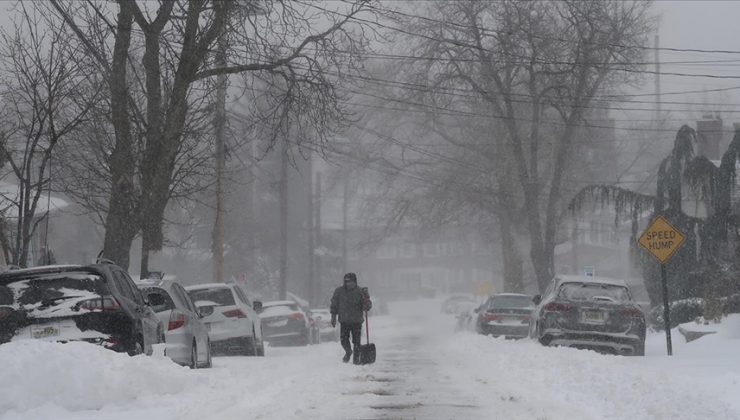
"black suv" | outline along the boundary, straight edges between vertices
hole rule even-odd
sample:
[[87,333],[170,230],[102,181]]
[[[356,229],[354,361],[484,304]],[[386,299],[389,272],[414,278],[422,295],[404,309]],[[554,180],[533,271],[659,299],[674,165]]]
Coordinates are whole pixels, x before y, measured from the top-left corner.
[[530,336],[544,345],[555,346],[565,346],[621,355],[644,356],[646,330],[645,315],[633,300],[629,289],[624,281],[606,278],[558,275],[552,280],[543,296],[538,295],[533,299],[536,307],[530,320]]
[[75,265],[42,267],[10,271],[0,274],[0,344],[23,339],[34,339],[52,341],[84,341],[101,345],[112,350],[133,355],[142,353],[151,354],[153,344],[164,342],[163,329],[156,315],[145,301],[141,293],[125,270],[113,264],[104,263],[86,266]]

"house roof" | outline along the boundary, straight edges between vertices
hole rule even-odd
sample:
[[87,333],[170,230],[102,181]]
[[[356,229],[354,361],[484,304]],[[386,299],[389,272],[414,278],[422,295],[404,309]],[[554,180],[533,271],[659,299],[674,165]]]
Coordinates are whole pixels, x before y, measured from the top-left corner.
[[[6,219],[18,219],[18,214],[17,207],[12,204],[18,200],[19,192],[19,185],[4,181],[0,181],[0,211]],[[52,195],[47,203],[47,193],[43,193],[39,201],[35,214],[38,218],[46,213],[48,203],[48,211],[53,212],[58,211],[70,205],[66,200]]]

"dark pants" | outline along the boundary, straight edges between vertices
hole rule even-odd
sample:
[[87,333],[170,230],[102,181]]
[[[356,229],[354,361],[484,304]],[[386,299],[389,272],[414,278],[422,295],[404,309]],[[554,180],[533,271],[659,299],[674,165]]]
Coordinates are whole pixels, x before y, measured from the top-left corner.
[[340,332],[340,338],[341,344],[347,354],[352,353],[352,348],[350,345],[350,333],[352,337],[352,345],[357,349],[360,344],[362,325],[362,323],[341,323]]

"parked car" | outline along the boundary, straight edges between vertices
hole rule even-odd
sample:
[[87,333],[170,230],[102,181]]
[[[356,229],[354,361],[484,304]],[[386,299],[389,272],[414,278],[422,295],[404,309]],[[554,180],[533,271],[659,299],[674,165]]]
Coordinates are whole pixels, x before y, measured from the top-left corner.
[[257,301],[252,302],[244,291],[236,284],[214,283],[189,286],[185,289],[203,317],[202,320],[209,329],[211,354],[240,354],[254,356],[264,356],[264,343],[260,318],[257,313],[261,308],[261,302]]
[[476,331],[480,334],[498,336],[503,336],[507,338],[523,338],[528,336],[530,316],[534,308],[532,297],[524,294],[506,293],[490,296],[485,303],[475,310],[477,314],[476,321]]
[[590,349],[605,353],[624,355],[644,355],[646,325],[644,313],[634,301],[626,283],[620,280],[604,278],[577,276],[555,276],[542,297],[538,295],[534,297],[536,307],[530,322],[530,336],[544,345],[553,346],[566,346],[583,349]]
[[448,314],[453,314],[457,315],[463,312],[471,310],[478,306],[478,304],[473,296],[465,295],[453,295],[448,298],[442,303],[441,308],[441,312]]
[[311,311],[318,327],[320,336],[320,341],[339,341],[339,332],[338,328],[332,327],[331,324],[331,316],[330,309],[312,309]]
[[165,335],[166,348],[165,354],[176,363],[193,368],[210,368],[212,364],[208,328],[202,321],[202,317],[185,290],[179,283],[169,280],[154,280],[150,279],[136,283],[147,299],[152,309],[166,328]]
[[307,345],[311,343],[312,335],[312,328],[309,314],[295,301],[286,300],[280,301],[265,302],[262,309],[260,316],[263,322],[265,333],[265,339],[272,345]]
[[160,321],[126,271],[114,264],[104,263],[92,265],[49,266],[11,271],[0,274],[0,343],[28,339],[65,342],[72,341],[82,341],[96,344],[120,352],[126,352],[131,355],[152,353],[152,345],[164,342],[164,331]]

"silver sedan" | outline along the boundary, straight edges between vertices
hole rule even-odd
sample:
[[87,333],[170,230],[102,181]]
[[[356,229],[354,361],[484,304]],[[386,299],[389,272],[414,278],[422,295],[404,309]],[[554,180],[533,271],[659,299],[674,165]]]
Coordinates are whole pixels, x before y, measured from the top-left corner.
[[210,368],[212,364],[211,358],[209,334],[206,325],[201,321],[202,317],[185,290],[179,283],[168,280],[146,280],[137,283],[150,305],[166,328],[165,336],[166,348],[166,355],[176,363],[193,368]]

